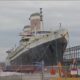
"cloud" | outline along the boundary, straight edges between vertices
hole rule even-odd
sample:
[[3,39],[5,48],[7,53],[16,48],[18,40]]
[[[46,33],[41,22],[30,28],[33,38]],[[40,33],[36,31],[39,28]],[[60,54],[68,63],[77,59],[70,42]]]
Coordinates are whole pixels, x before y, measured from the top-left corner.
[[[13,1],[10,1],[6,2],[1,2],[1,11],[0,13],[2,17],[0,21],[3,25],[4,22],[6,24],[2,26],[5,26],[7,23],[7,27],[10,27],[5,29],[11,29],[18,27],[22,24],[27,24],[25,23],[29,21],[26,19],[25,21],[25,16],[27,18],[29,18],[29,16],[32,12],[39,11],[38,7],[39,9],[42,5],[44,11],[43,14],[48,17],[46,18],[45,17],[45,20],[49,20],[47,19],[48,18],[52,21],[51,22],[50,21],[51,25],[57,24],[55,22],[59,22],[60,20],[63,24],[67,24],[67,23],[72,25],[73,23],[75,26],[75,22],[78,26],[79,22],[79,19],[80,21],[79,16],[80,16],[79,13],[80,13],[79,6],[80,8],[79,4],[80,2],[62,1],[15,1],[17,2]],[[77,21],[74,20],[77,19]],[[2,27],[4,29],[6,28]],[[24,20],[24,23],[21,22],[23,22]],[[54,24],[51,23],[53,23],[54,21]],[[36,3],[36,7],[35,5]],[[2,23],[1,21],[2,19]]]
[[[2,4],[0,6],[5,6],[6,7],[10,6],[11,8],[15,7],[14,8],[16,7],[17,8],[23,9],[21,8],[30,7],[35,7],[35,8],[38,7],[50,7],[54,6],[63,7],[64,6],[65,7],[69,5],[69,3],[70,3],[71,6],[71,3],[69,2],[67,1],[57,1],[59,2],[55,1],[4,1],[6,2],[2,1],[0,3]],[[26,6],[26,4],[27,4],[27,5]],[[35,5],[36,3],[36,6]],[[14,5],[15,5],[16,6],[14,6]]]
[[7,53],[4,53],[10,48],[6,47],[8,48],[4,47],[0,47],[0,62],[5,62],[7,57]]

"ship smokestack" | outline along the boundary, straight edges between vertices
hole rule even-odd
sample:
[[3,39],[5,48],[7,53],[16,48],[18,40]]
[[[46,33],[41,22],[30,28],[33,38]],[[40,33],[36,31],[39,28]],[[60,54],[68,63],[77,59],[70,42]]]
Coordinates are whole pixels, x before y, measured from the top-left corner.
[[36,31],[40,31],[41,30],[40,26],[41,28],[41,24],[40,20],[41,22],[40,13],[33,13],[30,17],[31,29],[31,30],[33,33],[36,29]]

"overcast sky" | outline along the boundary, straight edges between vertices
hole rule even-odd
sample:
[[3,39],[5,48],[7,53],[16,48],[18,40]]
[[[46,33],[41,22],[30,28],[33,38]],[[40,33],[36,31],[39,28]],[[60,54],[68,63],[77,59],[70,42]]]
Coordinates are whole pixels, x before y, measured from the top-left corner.
[[30,14],[31,14],[35,12],[39,12],[39,8],[43,8],[44,24],[45,29],[50,30],[55,30],[59,28],[59,23],[62,23],[62,27],[68,29],[69,33],[69,44],[70,48],[72,46],[80,45],[80,1],[0,1],[0,61],[5,61],[5,59],[7,55],[6,51],[11,48],[15,46],[16,43],[18,46],[18,43],[20,39],[19,33],[20,33],[25,25],[29,24],[29,19],[28,21]]

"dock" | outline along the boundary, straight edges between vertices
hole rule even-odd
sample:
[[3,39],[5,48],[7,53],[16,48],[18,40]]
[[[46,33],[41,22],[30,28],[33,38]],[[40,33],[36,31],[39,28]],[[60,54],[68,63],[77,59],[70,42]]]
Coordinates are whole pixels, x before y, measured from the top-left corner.
[[80,78],[76,78],[74,77],[70,78],[66,77],[57,77],[57,75],[55,76],[52,75],[52,76],[49,74],[48,73],[44,75],[44,78],[42,78],[42,74],[41,73],[37,73],[31,74],[32,73],[26,74],[20,73],[22,74],[17,74],[4,76],[0,76],[0,80],[80,80]]

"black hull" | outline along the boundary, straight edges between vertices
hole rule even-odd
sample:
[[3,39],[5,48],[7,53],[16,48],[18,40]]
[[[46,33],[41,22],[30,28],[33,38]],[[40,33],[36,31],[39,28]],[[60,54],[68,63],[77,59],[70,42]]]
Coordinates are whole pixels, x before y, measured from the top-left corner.
[[63,63],[63,54],[65,49],[67,45],[67,40],[63,37],[58,39],[45,43],[30,49],[19,56],[15,59],[11,61],[10,60],[11,65],[31,65],[36,63],[37,62],[41,62],[43,60],[45,65],[48,66],[53,65],[57,65],[58,61],[59,62]]

